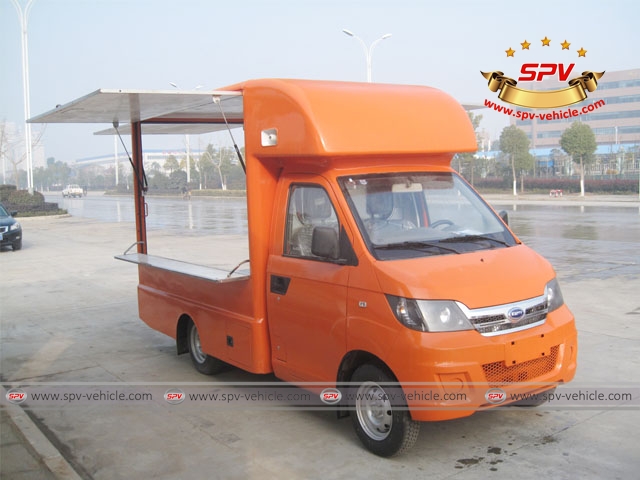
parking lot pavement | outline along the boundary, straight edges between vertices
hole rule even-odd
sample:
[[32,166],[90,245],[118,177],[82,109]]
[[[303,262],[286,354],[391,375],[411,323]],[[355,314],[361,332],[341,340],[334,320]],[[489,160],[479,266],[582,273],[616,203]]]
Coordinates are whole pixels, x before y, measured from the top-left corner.
[[[58,449],[40,430],[36,424],[29,418],[28,412],[15,405],[3,405],[0,415],[0,477],[8,479],[41,480],[77,480],[81,478],[69,464]],[[3,396],[6,391],[2,390]]]
[[[4,407],[0,412],[0,477],[8,479],[15,479],[19,478],[37,480],[44,480],[55,479],[55,477],[41,460],[39,454],[29,449],[27,440],[21,433],[19,427],[15,426],[6,409]],[[21,411],[20,407],[15,408]]]
[[[430,478],[483,479],[495,475],[511,478],[637,478],[640,411],[634,408],[568,408],[504,409],[481,412],[464,419],[423,425],[417,445],[404,456],[387,460],[373,456],[361,447],[348,420],[337,420],[331,411],[228,409],[205,404],[172,405],[164,401],[119,404],[115,402],[69,404],[51,406],[24,402],[30,417],[82,478],[221,478]],[[138,319],[136,297],[137,273],[135,266],[112,259],[135,240],[131,224],[108,224],[77,217],[22,219],[25,235],[23,251],[0,251],[3,287],[0,291],[2,384],[9,388],[39,382],[65,384],[78,389],[87,384],[105,390],[147,388],[151,383],[162,387],[194,384],[202,388],[219,382],[273,380],[273,376],[256,376],[234,369],[212,378],[197,374],[187,356],[176,357],[173,340],[149,328]],[[640,303],[638,299],[640,268],[637,263],[606,279],[577,277],[563,283],[564,297],[579,321],[579,368],[571,387],[638,386],[637,373],[640,366]],[[158,235],[153,238],[157,249],[168,252],[177,248],[199,252],[213,264],[234,264],[246,257],[234,236],[176,238]],[[7,445],[2,443],[2,458],[12,454]]]

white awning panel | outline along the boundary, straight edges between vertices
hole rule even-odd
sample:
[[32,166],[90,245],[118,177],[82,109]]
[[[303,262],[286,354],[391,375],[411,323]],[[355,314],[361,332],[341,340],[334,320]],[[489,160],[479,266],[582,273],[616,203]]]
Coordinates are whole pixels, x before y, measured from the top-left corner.
[[[195,135],[204,134],[226,130],[227,128],[224,123],[198,124],[191,124],[187,123],[177,124],[157,124],[153,123],[149,124],[142,123],[141,130],[143,135],[159,135],[182,134],[188,134]],[[131,135],[131,124],[119,125],[118,132],[122,135]],[[114,127],[95,132],[94,135],[115,135],[118,133]],[[228,124],[231,129],[241,127],[243,124],[232,123]]]
[[[94,123],[121,124],[135,122],[140,122],[149,125],[168,126],[166,133],[195,133],[207,127],[203,124],[210,124],[208,131],[215,131],[217,124],[224,124],[221,106],[229,124],[241,124],[243,120],[243,102],[241,93],[233,91],[212,91],[208,92],[194,91],[145,91],[100,89],[90,94],[30,119],[29,123]],[[150,128],[148,133],[162,133],[160,128],[153,132],[154,128]],[[216,103],[213,99],[220,99],[220,104]],[[120,129],[123,134],[125,129]]]

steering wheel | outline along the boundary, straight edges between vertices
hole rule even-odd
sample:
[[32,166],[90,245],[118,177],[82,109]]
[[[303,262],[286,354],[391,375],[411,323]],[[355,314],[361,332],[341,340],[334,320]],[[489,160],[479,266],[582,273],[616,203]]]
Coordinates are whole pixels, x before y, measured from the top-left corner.
[[432,228],[436,228],[443,225],[451,226],[455,224],[451,220],[445,219],[441,219],[430,224],[429,227]]

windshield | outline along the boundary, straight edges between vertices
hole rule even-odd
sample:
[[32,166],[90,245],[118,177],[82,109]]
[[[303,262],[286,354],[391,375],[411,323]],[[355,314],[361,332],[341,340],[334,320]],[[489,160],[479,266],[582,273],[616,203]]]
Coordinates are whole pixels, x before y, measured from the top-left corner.
[[510,247],[516,244],[515,239],[497,216],[456,174],[447,172],[420,172],[416,173],[396,173],[340,177],[338,181],[369,249],[376,258],[383,260],[433,255],[456,254],[479,250]]

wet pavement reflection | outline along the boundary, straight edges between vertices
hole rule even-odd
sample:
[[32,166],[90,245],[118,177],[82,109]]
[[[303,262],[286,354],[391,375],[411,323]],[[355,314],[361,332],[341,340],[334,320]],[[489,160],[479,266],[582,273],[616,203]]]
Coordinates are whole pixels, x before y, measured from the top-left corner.
[[[232,198],[192,197],[190,201],[179,198],[148,196],[146,202],[148,206],[147,227],[148,231],[159,230],[190,235],[219,234],[247,234],[246,198]],[[106,222],[128,222],[135,223],[134,201],[132,197],[124,196],[92,196],[64,199],[59,195],[47,195],[45,200],[56,202],[73,216],[91,218]]]
[[498,205],[495,209],[508,211],[511,227],[521,240],[547,258],[558,272],[558,276],[567,280],[577,280],[583,278],[597,278],[604,279],[621,275],[629,275],[635,278],[640,278],[640,212],[635,207],[600,207],[586,206],[524,205],[510,206]]
[[[510,226],[522,241],[546,257],[556,269],[559,277],[567,281],[589,278],[605,279],[614,276],[625,275],[640,279],[640,213],[637,207],[532,205],[505,205],[495,204],[496,210],[505,210],[509,213]],[[197,235],[247,234],[246,202],[244,198],[195,198],[187,199],[149,196],[147,200],[148,208],[147,227],[149,231],[165,231],[170,234]],[[46,195],[47,201],[57,202],[73,216],[91,218],[106,222],[135,222],[133,197],[92,195],[78,199],[63,199],[60,194]]]

